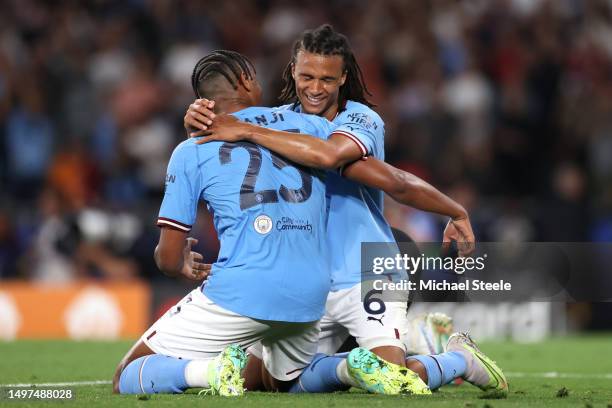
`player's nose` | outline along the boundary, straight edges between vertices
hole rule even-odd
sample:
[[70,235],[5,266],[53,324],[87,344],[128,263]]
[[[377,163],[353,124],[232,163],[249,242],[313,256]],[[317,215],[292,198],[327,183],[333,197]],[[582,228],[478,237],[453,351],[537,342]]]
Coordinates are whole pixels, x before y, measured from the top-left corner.
[[315,80],[311,83],[310,90],[313,95],[314,96],[318,96],[318,94],[322,93],[323,89],[322,82],[318,80]]

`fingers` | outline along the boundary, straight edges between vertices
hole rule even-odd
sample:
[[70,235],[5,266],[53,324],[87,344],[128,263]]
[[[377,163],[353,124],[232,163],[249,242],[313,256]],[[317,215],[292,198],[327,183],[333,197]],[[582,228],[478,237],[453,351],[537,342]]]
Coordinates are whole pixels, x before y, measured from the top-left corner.
[[210,135],[212,135],[212,132],[207,132],[208,136],[203,136],[198,138],[194,143],[198,145],[205,144],[213,141],[220,140]]
[[460,220],[450,220],[444,230],[442,248],[445,253],[450,249],[451,241],[455,241],[457,245],[458,255],[462,257],[468,256],[475,251],[475,239],[468,219],[464,219]]
[[451,243],[450,241],[444,241],[442,244],[442,254],[444,255],[448,253],[450,251]]
[[461,256],[467,256],[474,252],[475,248],[475,237],[472,230],[469,220],[470,219],[466,219],[450,221],[459,235],[457,240],[458,244],[459,254]]
[[[208,100],[204,98],[202,98],[198,101],[200,101],[211,110],[213,109],[215,105],[215,101],[213,100]],[[214,116],[214,113],[213,114]]]
[[446,234],[445,233],[442,245],[442,253],[447,254],[449,253],[451,249],[452,241],[454,241],[456,240],[452,237]]
[[209,101],[205,99],[197,100],[189,106],[189,112],[198,113],[204,116],[207,119],[202,123],[207,123],[207,121],[215,119],[216,115],[213,111],[215,103],[214,101]]
[[210,273],[210,272],[212,268],[212,264],[203,263],[199,263],[200,266],[201,264],[202,270],[203,272]]
[[213,122],[208,117],[201,113],[190,108],[190,109],[184,119],[186,123],[192,127],[192,128],[206,130]]
[[190,133],[189,136],[193,138],[194,137],[198,137],[210,135],[212,134],[212,131],[210,130],[198,130],[200,131],[195,131]]
[[456,234],[456,230],[453,224],[452,225],[452,220],[449,220],[449,221],[446,226],[443,233],[443,238],[442,247],[443,253],[447,253],[450,249],[452,241],[455,240]]
[[458,251],[459,256],[463,257],[471,255],[474,251],[475,249],[475,245],[473,242],[461,241],[457,241],[457,245]]
[[465,255],[465,250],[466,246],[464,242],[457,242],[457,252],[459,257],[464,257]]
[[455,227],[454,226],[452,222],[452,220],[449,220],[444,230],[443,237],[443,243],[450,244],[450,243],[454,238]]
[[460,254],[463,256],[467,256],[472,254],[475,250],[475,244],[474,242],[462,241],[464,242],[460,242],[459,248],[460,250]]
[[200,105],[209,109],[213,109],[215,104],[215,101],[213,100],[209,100],[205,98],[198,98],[200,99],[196,99],[192,105]]
[[187,248],[191,248],[192,246],[197,245],[198,241],[198,240],[192,237],[188,237],[186,240],[186,246]]
[[[197,129],[206,130],[213,123],[212,121],[216,116],[213,110],[215,103],[214,101],[210,101],[206,99],[198,99],[190,105],[184,117],[184,126],[186,130]],[[194,137],[191,134],[190,137]]]
[[199,281],[206,279],[207,279],[210,274],[212,266],[211,264],[200,263],[195,261],[192,267],[192,276],[189,277],[189,279]]

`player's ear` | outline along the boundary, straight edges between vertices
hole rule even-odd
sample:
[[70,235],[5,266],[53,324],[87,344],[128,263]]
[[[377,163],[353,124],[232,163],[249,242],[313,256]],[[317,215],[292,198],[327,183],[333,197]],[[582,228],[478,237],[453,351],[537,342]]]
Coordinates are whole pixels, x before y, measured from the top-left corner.
[[340,86],[343,86],[346,80],[347,75],[347,71],[345,70],[342,75],[340,79]]
[[293,63],[291,63],[291,74],[294,81],[295,81],[295,64]]
[[240,85],[248,92],[250,92],[252,89],[252,79],[250,79],[248,75],[243,72],[241,74],[239,78]]

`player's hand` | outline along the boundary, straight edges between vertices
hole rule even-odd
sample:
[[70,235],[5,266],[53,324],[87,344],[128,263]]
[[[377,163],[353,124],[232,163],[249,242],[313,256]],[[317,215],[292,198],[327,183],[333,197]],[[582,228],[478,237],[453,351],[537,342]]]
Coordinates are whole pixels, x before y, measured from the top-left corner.
[[193,281],[201,281],[207,279],[211,270],[211,264],[206,264],[201,262],[204,257],[200,254],[191,250],[192,246],[197,244],[198,240],[194,238],[187,238],[184,249],[184,263],[181,271],[181,275],[186,278]]
[[222,114],[224,115],[218,115],[215,119],[214,125],[207,131],[198,132],[205,135],[194,142],[197,144],[202,144],[214,141],[235,142],[244,140],[248,137],[249,131],[249,126],[247,123],[239,121],[238,119],[231,115]]
[[215,102],[204,98],[200,99],[196,99],[189,107],[184,117],[184,126],[189,138],[194,137],[201,136],[212,124],[216,116],[213,110]]
[[443,234],[443,247],[446,251],[450,247],[451,241],[456,241],[459,256],[469,256],[475,249],[475,238],[469,218],[466,214],[465,216],[452,219],[449,220]]

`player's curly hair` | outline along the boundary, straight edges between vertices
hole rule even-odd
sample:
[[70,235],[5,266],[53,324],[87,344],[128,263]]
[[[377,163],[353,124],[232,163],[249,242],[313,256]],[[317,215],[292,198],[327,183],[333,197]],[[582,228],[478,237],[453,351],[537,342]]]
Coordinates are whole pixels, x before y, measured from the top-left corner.
[[375,107],[366,97],[372,95],[366,87],[362,72],[356,60],[346,37],[342,34],[334,30],[330,24],[324,24],[313,30],[305,30],[293,46],[291,60],[286,67],[283,73],[284,86],[279,97],[281,103],[298,103],[295,81],[292,76],[292,69],[295,63],[299,51],[305,51],[326,56],[338,55],[343,58],[346,81],[340,88],[338,104],[341,111],[345,107],[346,101],[351,100],[361,103],[369,107]]
[[238,52],[226,50],[215,50],[199,60],[196,64],[192,73],[191,81],[193,90],[197,98],[207,97],[212,100],[212,95],[210,95],[210,88],[208,85],[218,78],[223,77],[229,82],[233,89],[237,89],[241,74],[243,73],[250,79],[254,79],[255,70],[254,66],[248,58]]

